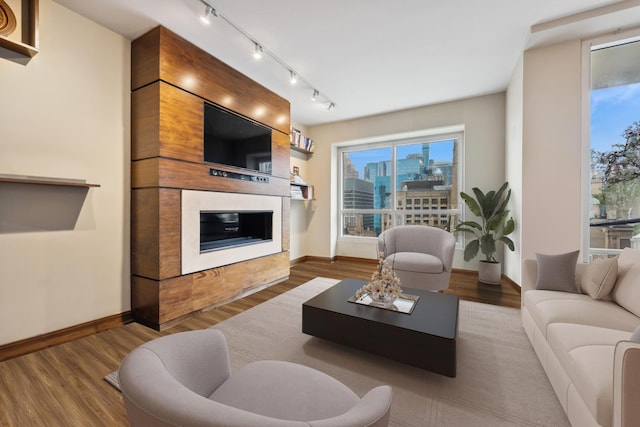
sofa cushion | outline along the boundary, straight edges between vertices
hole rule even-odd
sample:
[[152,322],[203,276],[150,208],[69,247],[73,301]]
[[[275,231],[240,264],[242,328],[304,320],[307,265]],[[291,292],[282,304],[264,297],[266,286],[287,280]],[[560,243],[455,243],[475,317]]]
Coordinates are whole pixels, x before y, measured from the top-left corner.
[[562,292],[538,290],[526,291],[524,298],[524,303],[542,333],[546,336],[548,326],[553,323],[572,323],[627,331],[627,337],[636,327],[640,320],[632,313],[619,306],[615,302],[606,300],[595,300],[584,294],[574,294]]
[[625,248],[619,256],[618,263],[618,277],[611,294],[613,300],[635,314],[640,316],[640,250]]
[[618,341],[628,339],[630,332],[577,324],[555,323],[548,327],[547,339],[550,346],[562,366],[594,417],[600,425],[607,427],[612,425],[613,411],[613,361],[615,346]]
[[578,293],[581,291],[576,287],[575,276],[575,270],[579,251],[574,251],[569,253],[554,255],[536,254],[537,264],[537,278],[536,289],[541,290],[551,290]]
[[588,265],[586,270],[582,277],[581,285],[583,292],[587,293],[592,299],[602,299],[608,296],[616,282],[618,273],[618,264],[617,262],[618,256],[611,258],[599,259],[592,262]]
[[640,343],[640,324],[633,332],[629,340],[638,343]]
[[337,416],[350,410],[360,399],[354,392],[333,377],[312,368],[284,361],[262,360],[246,365],[237,371],[217,389],[211,394],[210,399],[223,404],[250,412],[278,419],[299,421],[320,420]]
[[443,272],[444,266],[441,260],[435,256],[429,254],[414,252],[398,252],[388,256],[384,261],[395,270],[425,273],[439,274]]

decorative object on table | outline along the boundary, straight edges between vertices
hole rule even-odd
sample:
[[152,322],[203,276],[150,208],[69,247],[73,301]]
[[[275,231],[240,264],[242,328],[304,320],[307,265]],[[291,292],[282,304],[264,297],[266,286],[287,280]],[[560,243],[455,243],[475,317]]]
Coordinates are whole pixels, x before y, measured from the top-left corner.
[[410,315],[413,311],[420,297],[417,295],[410,295],[402,293],[390,304],[384,304],[372,299],[370,295],[367,293],[358,297],[354,295],[347,300],[349,302],[362,305],[375,307]]
[[385,261],[384,252],[378,252],[378,265],[377,270],[373,273],[370,281],[355,293],[355,298],[360,299],[368,294],[373,301],[373,305],[379,305],[383,307],[390,307],[402,292],[400,285],[400,280],[396,275],[393,270]]
[[497,243],[501,242],[514,252],[514,242],[506,236],[512,233],[515,228],[515,223],[512,217],[508,217],[510,212],[507,208],[511,193],[510,188],[507,192],[508,182],[505,182],[498,191],[491,190],[485,194],[478,187],[472,188],[475,198],[461,191],[460,195],[472,213],[481,218],[481,223],[474,221],[462,221],[454,229],[455,233],[461,232],[473,234],[476,238],[467,243],[464,252],[464,261],[469,261],[477,256],[481,252],[484,256],[479,265],[479,282],[499,285],[501,281],[501,265],[495,257],[497,249]]
[[0,36],[7,36],[11,34],[16,28],[16,18],[12,10],[9,6],[4,0],[0,0]]

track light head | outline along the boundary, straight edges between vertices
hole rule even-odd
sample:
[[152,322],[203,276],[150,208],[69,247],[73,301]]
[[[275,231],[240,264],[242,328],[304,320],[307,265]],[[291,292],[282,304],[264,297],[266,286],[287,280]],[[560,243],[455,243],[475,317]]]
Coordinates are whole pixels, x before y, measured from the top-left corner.
[[[210,25],[212,15],[227,24],[242,35],[250,42],[254,44],[254,49],[253,56],[255,60],[260,60],[265,54],[271,59],[289,72],[290,77],[289,81],[292,86],[301,84],[305,91],[312,89],[311,101],[316,102],[320,96],[320,92],[311,85],[304,77],[300,75],[291,67],[271,51],[264,48],[255,38],[240,27],[231,21],[223,14],[219,14],[215,7],[210,2],[214,0],[196,0],[205,6],[204,13],[200,16],[200,20],[206,25]],[[322,101],[317,104],[320,109],[326,106],[326,110],[331,110],[335,108],[335,103],[323,94]]]
[[215,9],[209,5],[205,3],[205,12],[201,15],[200,19],[204,24],[209,25],[210,23],[210,16],[212,15],[217,17],[217,13]]
[[262,46],[257,43],[254,43],[254,55],[253,53],[254,58],[258,60],[262,58],[263,54],[263,50]]

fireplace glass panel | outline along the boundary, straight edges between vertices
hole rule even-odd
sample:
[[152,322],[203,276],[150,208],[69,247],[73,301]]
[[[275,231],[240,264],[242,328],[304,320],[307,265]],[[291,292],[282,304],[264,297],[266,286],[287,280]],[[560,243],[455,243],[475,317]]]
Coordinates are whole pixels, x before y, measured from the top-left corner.
[[273,211],[200,211],[200,253],[202,253],[239,246],[261,243],[272,240],[273,220]]

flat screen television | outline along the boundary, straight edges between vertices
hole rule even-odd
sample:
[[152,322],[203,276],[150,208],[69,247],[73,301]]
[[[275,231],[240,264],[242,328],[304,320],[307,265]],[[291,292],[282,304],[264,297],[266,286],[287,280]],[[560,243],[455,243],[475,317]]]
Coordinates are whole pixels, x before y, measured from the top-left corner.
[[211,104],[204,103],[204,162],[214,163],[270,174],[271,170],[271,130],[266,127],[241,116]]

